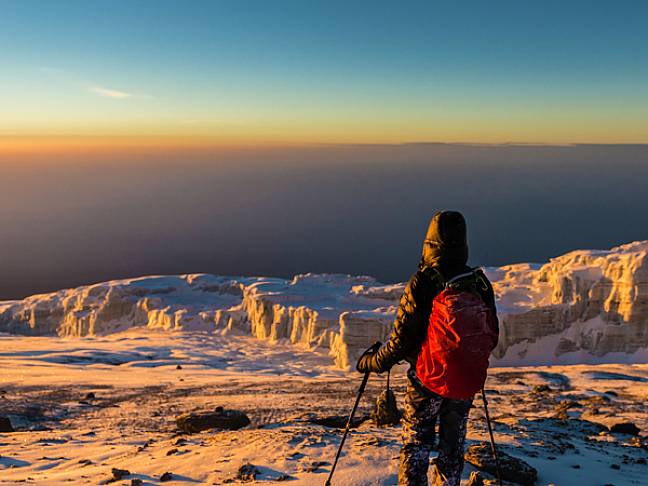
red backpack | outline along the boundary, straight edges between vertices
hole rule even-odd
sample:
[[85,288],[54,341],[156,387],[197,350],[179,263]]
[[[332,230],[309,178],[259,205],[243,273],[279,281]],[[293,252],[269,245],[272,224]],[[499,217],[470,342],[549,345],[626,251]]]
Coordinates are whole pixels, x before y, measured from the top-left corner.
[[459,399],[471,399],[483,386],[486,379],[490,353],[497,343],[498,334],[496,318],[492,310],[483,300],[477,291],[478,285],[487,286],[484,281],[480,282],[484,277],[474,272],[459,275],[446,282],[437,270],[438,277],[444,284],[444,288],[434,299],[426,336],[417,360],[416,375],[426,388],[446,398]]

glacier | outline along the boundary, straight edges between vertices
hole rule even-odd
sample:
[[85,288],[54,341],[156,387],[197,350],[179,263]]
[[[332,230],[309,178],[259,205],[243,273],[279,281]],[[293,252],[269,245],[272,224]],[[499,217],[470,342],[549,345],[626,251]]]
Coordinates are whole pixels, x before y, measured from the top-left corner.
[[[222,334],[241,333],[271,342],[288,342],[307,349],[326,349],[337,367],[349,369],[362,351],[373,342],[388,338],[404,283],[386,285],[369,276],[307,273],[289,279],[258,277],[235,277],[200,274],[153,276],[109,281],[0,303],[0,332],[19,335],[75,337],[100,336],[137,328],[164,331],[199,331]],[[586,363],[648,362],[648,241],[637,241],[606,250],[576,250],[541,264],[523,263],[484,268],[496,291],[500,323],[500,341],[490,361],[495,366],[545,365]]]

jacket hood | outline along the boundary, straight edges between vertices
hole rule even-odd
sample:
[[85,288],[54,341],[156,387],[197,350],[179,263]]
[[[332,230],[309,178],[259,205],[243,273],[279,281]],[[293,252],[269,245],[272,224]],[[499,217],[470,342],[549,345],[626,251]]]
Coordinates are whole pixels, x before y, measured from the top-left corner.
[[465,219],[461,213],[456,211],[440,211],[434,215],[429,225],[423,245],[423,251],[421,264],[424,266],[437,266],[446,267],[465,266],[468,258],[467,232]]

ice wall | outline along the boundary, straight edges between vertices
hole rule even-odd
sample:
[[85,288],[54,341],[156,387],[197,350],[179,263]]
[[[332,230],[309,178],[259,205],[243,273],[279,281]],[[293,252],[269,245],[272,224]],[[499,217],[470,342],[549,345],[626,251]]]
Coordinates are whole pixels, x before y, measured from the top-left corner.
[[[303,347],[327,349],[339,367],[348,368],[369,344],[388,337],[403,284],[383,285],[372,278],[363,276],[304,274],[291,279],[227,277],[202,274],[173,276],[155,276],[113,281],[29,297],[20,301],[0,302],[0,332],[31,335],[85,336],[112,333],[132,327],[143,327],[165,331],[192,330],[245,333],[271,342],[286,340]],[[540,364],[632,360],[641,360],[648,348],[648,241],[627,244],[607,251],[575,251],[553,259],[544,265],[518,264],[486,269],[497,293],[501,329],[500,343],[494,353],[494,364]]]

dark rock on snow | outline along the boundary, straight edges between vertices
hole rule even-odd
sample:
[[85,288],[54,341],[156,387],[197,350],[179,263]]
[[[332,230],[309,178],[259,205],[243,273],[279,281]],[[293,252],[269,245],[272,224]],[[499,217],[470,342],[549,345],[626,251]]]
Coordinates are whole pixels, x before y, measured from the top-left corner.
[[112,477],[106,481],[105,482],[106,484],[114,482],[119,481],[127,476],[131,474],[129,470],[114,468],[113,467],[111,471]]
[[[324,417],[317,417],[308,419],[308,422],[319,425],[327,427],[344,429],[346,426],[348,420],[348,416],[328,416]],[[353,418],[350,428],[357,428],[361,424],[371,418],[370,416],[365,415],[361,416],[357,416]]]
[[630,422],[624,422],[620,423],[616,423],[610,428],[610,432],[615,433],[620,433],[627,434],[635,436],[639,435],[640,430],[634,423]]
[[398,424],[400,422],[401,414],[397,406],[396,398],[394,394],[389,388],[381,392],[376,401],[375,409],[372,416],[377,426],[389,426]]
[[640,437],[636,436],[638,437],[632,437],[630,440],[630,444],[635,447],[638,447],[643,449],[648,450],[648,436]]
[[538,394],[551,392],[553,391],[549,385],[543,384],[541,385],[535,385],[531,391],[532,394]]
[[298,468],[299,472],[306,472],[311,473],[316,472],[323,466],[329,465],[329,463],[325,461],[312,461],[314,462],[309,462],[300,464]]
[[160,482],[164,482],[173,480],[173,474],[170,472],[164,472],[160,477]]
[[[537,479],[537,471],[525,461],[509,455],[498,448],[498,452],[502,479],[524,485],[534,485]],[[465,461],[471,464],[477,468],[493,475],[497,474],[496,463],[491,450],[490,444],[486,443],[480,443],[469,446],[464,456]]]
[[236,479],[242,482],[251,482],[256,480],[256,477],[259,472],[257,468],[252,464],[248,462],[241,465],[238,470],[236,475]]
[[8,417],[0,417],[0,433],[8,433],[15,432],[10,421]]
[[242,412],[234,410],[226,410],[218,406],[214,412],[198,413],[189,413],[176,417],[176,425],[181,431],[189,434],[211,429],[237,430],[250,424],[250,419]]

